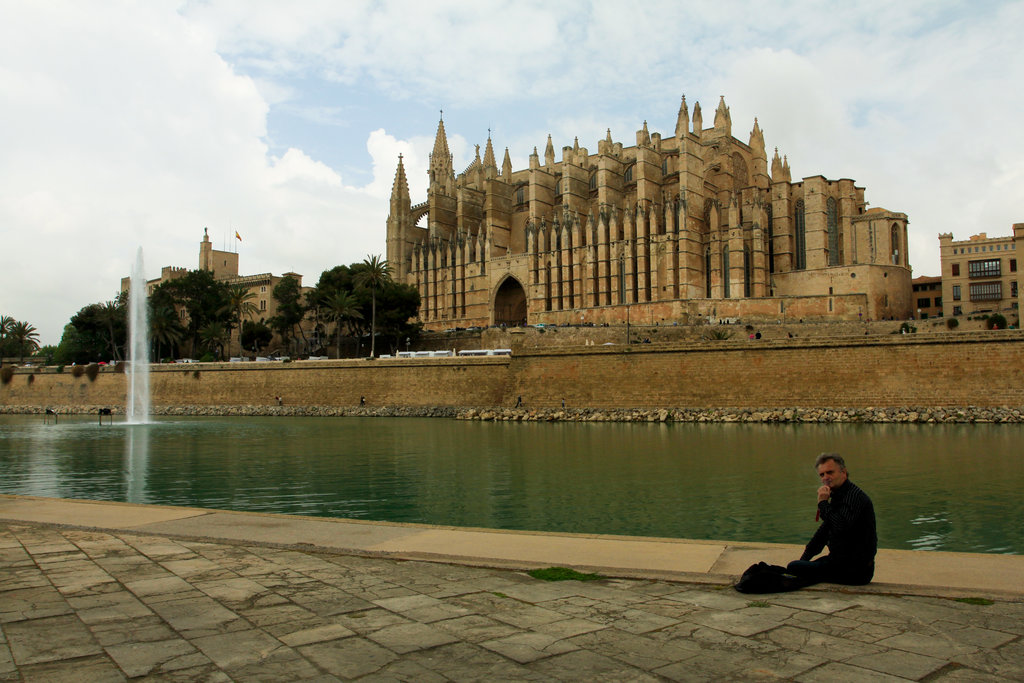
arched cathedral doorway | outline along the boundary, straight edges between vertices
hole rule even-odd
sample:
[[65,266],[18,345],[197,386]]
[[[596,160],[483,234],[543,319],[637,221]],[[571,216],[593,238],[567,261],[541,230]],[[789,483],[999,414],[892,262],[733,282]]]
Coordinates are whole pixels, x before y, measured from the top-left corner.
[[496,292],[494,300],[494,318],[493,323],[496,325],[517,326],[525,324],[527,319],[527,303],[525,291],[520,283],[513,276],[508,276],[502,282]]

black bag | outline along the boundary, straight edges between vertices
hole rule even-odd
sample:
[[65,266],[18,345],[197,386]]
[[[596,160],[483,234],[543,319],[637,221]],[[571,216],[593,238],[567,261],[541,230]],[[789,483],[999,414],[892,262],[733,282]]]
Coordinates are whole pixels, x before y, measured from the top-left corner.
[[789,573],[785,567],[760,562],[749,567],[742,575],[734,587],[738,591],[742,593],[754,594],[775,593],[793,591],[811,585],[808,581]]

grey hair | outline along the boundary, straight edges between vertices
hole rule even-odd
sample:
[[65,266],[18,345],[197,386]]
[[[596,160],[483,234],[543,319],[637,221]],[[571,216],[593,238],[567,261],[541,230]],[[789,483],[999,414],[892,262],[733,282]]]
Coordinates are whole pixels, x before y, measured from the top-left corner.
[[841,470],[846,471],[846,466],[843,457],[836,453],[822,453],[816,458],[815,465],[815,470],[829,460],[833,461],[838,465]]

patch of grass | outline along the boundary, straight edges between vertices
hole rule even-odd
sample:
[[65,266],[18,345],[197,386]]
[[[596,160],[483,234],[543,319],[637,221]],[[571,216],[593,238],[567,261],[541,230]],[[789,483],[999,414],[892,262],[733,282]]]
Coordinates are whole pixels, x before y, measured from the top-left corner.
[[585,581],[592,581],[606,578],[597,574],[587,574],[579,572],[575,570],[563,567],[550,567],[545,569],[537,569],[526,572],[532,577],[539,580],[548,581],[564,581],[568,580]]
[[747,607],[762,608],[767,608],[771,606],[771,604],[765,601],[752,601],[747,604]]
[[961,603],[973,605],[986,606],[993,605],[995,601],[986,598],[970,597],[965,597],[961,598],[955,598],[954,600]]
[[503,593],[495,591],[493,591],[492,594],[499,598],[508,599],[509,596]]

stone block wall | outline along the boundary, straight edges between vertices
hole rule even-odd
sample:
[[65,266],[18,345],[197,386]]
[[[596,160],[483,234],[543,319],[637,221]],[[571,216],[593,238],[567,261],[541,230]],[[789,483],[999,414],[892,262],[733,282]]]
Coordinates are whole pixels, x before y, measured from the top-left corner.
[[[321,361],[280,364],[208,364],[156,366],[150,378],[154,406],[274,406],[280,396],[284,406],[357,406],[363,396],[367,406],[414,407],[511,407],[521,395],[526,408],[579,408],[713,408],[1024,407],[1024,334],[1019,330],[982,332],[874,336],[862,339],[773,339],[659,343],[609,347],[522,348],[511,357]],[[123,407],[127,376],[105,369],[93,380],[47,369],[18,368],[8,383],[0,385],[0,410],[24,407]]]

